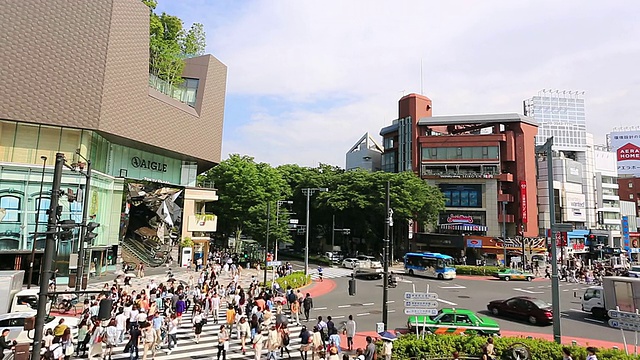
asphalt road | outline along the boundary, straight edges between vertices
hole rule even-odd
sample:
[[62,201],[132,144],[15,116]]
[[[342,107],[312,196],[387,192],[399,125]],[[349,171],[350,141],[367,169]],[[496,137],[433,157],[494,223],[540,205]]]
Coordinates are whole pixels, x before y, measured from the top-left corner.
[[[439,308],[449,307],[470,309],[483,315],[494,317],[487,311],[486,306],[489,301],[525,295],[551,302],[551,280],[538,280],[533,282],[474,279],[435,280],[405,275],[395,289],[389,289],[389,329],[406,328],[407,317],[403,312],[403,297],[405,292],[412,291],[425,292],[429,286],[429,292],[436,292],[439,296]],[[323,296],[315,300],[312,317],[332,315],[337,325],[346,320],[349,315],[353,315],[358,325],[358,331],[375,331],[375,324],[382,320],[382,280],[357,280],[357,295],[352,297],[348,295],[348,277],[337,277],[332,279],[338,285],[331,294]],[[561,302],[561,326],[562,336],[569,336],[618,342],[622,342],[620,331],[611,328],[602,321],[593,318],[588,314],[581,311],[580,298],[587,285],[561,282],[560,292]],[[552,326],[537,326],[515,320],[498,317],[497,320],[503,330],[522,332],[553,334]],[[633,334],[626,334],[632,340]],[[574,292],[579,296],[574,299]]]

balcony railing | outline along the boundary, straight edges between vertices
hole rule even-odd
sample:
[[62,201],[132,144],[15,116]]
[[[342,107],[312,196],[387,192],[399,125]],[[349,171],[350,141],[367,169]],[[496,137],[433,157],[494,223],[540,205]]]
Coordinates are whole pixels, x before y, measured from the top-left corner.
[[422,176],[429,177],[452,178],[482,178],[489,179],[493,178],[499,174],[497,167],[491,167],[485,168],[480,166],[472,168],[461,168],[455,165],[447,166],[446,168],[438,167],[433,167],[422,165]]
[[195,89],[189,89],[182,86],[177,86],[162,79],[155,75],[150,73],[149,76],[149,86],[154,89],[176,100],[186,104],[192,107],[195,107],[196,97],[196,93]]

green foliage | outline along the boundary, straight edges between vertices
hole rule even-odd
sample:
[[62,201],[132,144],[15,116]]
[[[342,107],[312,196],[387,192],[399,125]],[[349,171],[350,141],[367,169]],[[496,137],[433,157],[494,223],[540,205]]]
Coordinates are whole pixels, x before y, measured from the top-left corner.
[[191,237],[187,237],[183,238],[180,244],[182,248],[193,247],[194,245],[194,243]]
[[460,265],[456,265],[456,275],[472,275],[491,276],[504,268],[495,266],[480,266]]
[[[472,356],[480,356],[482,347],[486,342],[486,337],[476,336],[442,335],[427,335],[424,339],[418,338],[414,335],[404,335],[394,342],[392,359],[396,360],[413,358],[422,359],[432,357],[447,357],[457,350],[461,355]],[[496,354],[501,358],[506,355],[508,349],[516,343],[523,344],[530,350],[532,359],[561,360],[563,346],[547,340],[510,337],[495,337],[494,342]],[[602,349],[597,352],[598,359],[633,360],[638,360],[640,357],[626,354],[622,351],[610,349]],[[570,346],[571,352],[574,359],[586,359],[586,351],[584,346]]]
[[[282,289],[286,289],[289,285],[294,289],[302,287],[307,285],[311,283],[311,278],[309,274],[305,276],[303,272],[298,271],[286,276],[278,278],[275,280]],[[273,282],[269,282],[270,288],[273,284]]]
[[189,30],[183,29],[183,22],[180,18],[164,13],[158,15],[155,11],[157,4],[157,0],[142,0],[150,8],[150,44],[149,67],[150,73],[156,75],[160,78],[172,84],[176,85],[180,84],[183,80],[181,76],[185,65],[184,59],[189,57],[198,56],[204,53],[206,43],[203,25],[199,23],[194,23]]

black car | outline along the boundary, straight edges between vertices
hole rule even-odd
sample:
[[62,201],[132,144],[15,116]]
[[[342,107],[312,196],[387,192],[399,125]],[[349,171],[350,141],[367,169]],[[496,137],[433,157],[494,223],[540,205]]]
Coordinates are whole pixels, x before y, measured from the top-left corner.
[[487,305],[487,309],[495,316],[500,316],[518,319],[527,321],[532,324],[551,324],[553,316],[551,304],[536,298],[524,296],[519,296],[504,300],[496,300],[492,301]]

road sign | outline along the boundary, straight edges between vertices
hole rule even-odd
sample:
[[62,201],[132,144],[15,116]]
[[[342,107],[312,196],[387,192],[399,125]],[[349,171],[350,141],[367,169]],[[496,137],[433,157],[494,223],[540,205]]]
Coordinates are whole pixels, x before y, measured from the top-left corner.
[[277,266],[281,266],[282,264],[282,262],[280,261],[269,261],[268,263],[267,261],[267,266],[272,266],[270,267]]
[[632,322],[624,321],[616,319],[610,319],[608,322],[609,326],[619,329],[633,331],[640,331],[640,323],[636,322]]
[[435,293],[410,292],[405,292],[404,297],[405,300],[434,300],[438,299],[438,295]]
[[418,308],[405,308],[404,310],[404,314],[407,315],[421,315],[434,316],[438,315],[438,309],[434,309],[426,308],[428,309]]
[[640,324],[640,314],[638,314],[630,312],[619,311],[613,310],[609,310],[608,313],[609,318],[617,320],[621,322],[632,323],[636,323]]
[[289,219],[289,224],[298,224],[299,222],[299,220],[297,219]]
[[404,306],[410,308],[437,308],[438,306],[438,302],[434,300],[408,300],[404,301]]

